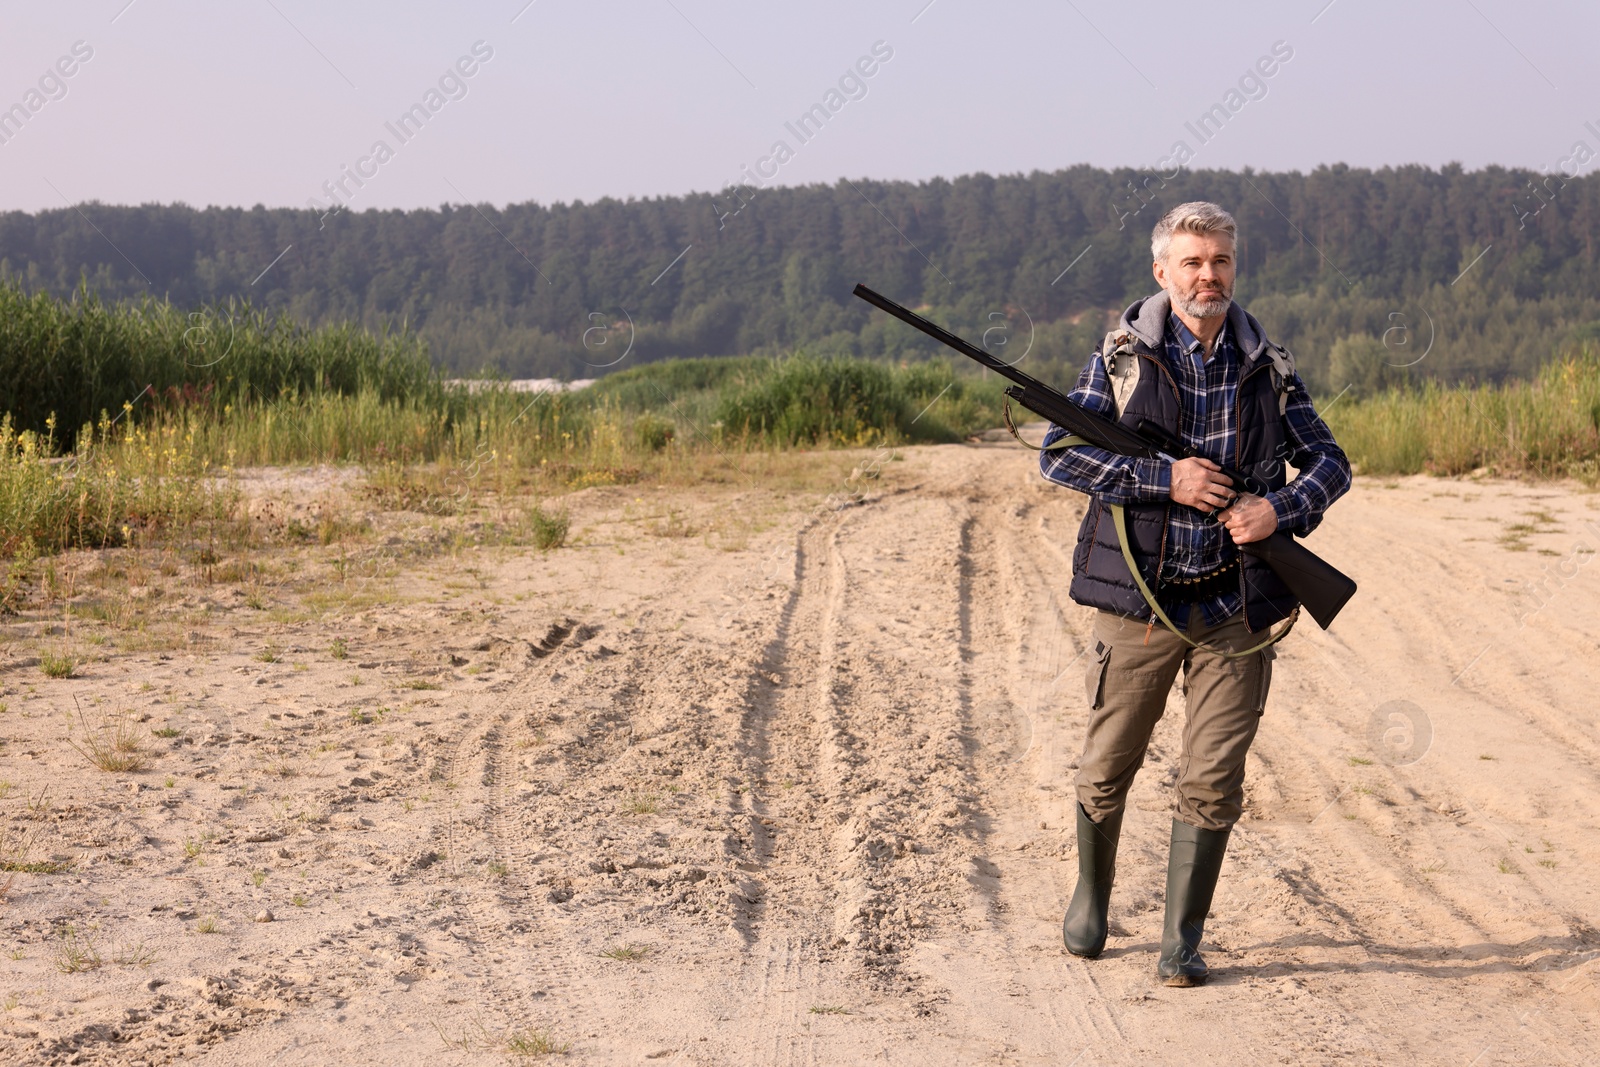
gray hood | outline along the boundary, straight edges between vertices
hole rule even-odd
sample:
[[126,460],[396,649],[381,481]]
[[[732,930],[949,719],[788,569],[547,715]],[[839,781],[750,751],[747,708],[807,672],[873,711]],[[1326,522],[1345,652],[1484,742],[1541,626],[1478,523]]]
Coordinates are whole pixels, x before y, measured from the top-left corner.
[[[1163,343],[1168,317],[1171,312],[1171,303],[1169,293],[1163,291],[1136,301],[1123,312],[1120,326],[1128,330],[1152,349],[1160,350]],[[1259,322],[1235,301],[1230,303],[1226,314],[1235,344],[1244,362],[1249,363],[1261,357],[1267,343],[1267,337]]]

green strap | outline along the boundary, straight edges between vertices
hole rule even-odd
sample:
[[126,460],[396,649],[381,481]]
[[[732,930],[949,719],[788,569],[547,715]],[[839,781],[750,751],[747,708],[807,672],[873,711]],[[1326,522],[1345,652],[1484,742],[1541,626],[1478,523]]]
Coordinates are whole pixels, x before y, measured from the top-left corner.
[[[1124,509],[1117,505],[1108,505],[1124,558],[1135,583],[1153,613],[1169,631],[1193,648],[1205,648],[1177,628],[1160,606],[1142,576],[1134,558],[1127,533]],[[1021,438],[1011,417],[1008,400],[1003,411],[1006,425],[1018,442],[1044,452],[1078,446],[1093,445],[1090,441],[1073,434],[1067,434],[1045,446],[1033,446]],[[1240,652],[1218,652],[1225,658],[1239,658],[1267,648],[1286,637],[1298,619],[1299,607],[1289,617],[1287,623],[1278,634],[1261,643]]]
[[[1190,638],[1177,628],[1160,606],[1141,574],[1133,555],[1127,531],[1124,509],[1118,505],[1108,505],[1124,558],[1135,583],[1151,610],[1167,629],[1191,647],[1199,649],[1205,647]],[[1286,626],[1275,636],[1246,650],[1235,652],[1218,652],[1224,658],[1240,658],[1273,645],[1288,635],[1298,617],[1298,608],[1291,615]],[[1191,605],[1191,610],[1198,610],[1198,605]]]

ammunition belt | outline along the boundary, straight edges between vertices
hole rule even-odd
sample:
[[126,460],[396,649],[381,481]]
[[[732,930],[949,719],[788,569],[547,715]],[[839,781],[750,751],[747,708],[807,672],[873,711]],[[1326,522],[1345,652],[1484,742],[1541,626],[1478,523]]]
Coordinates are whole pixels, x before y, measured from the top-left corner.
[[1203,602],[1219,595],[1239,590],[1239,558],[1236,556],[1215,570],[1199,576],[1164,580],[1159,586],[1159,597],[1163,602],[1175,604],[1191,604]]

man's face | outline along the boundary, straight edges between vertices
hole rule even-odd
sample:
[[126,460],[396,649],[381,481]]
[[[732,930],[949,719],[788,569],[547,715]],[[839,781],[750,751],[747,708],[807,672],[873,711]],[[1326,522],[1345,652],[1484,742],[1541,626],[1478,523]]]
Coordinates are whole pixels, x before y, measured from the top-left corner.
[[1201,235],[1181,232],[1172,236],[1165,261],[1153,263],[1154,278],[1170,296],[1175,307],[1189,317],[1203,319],[1224,315],[1232,300],[1235,278],[1234,242],[1225,234],[1218,233]]

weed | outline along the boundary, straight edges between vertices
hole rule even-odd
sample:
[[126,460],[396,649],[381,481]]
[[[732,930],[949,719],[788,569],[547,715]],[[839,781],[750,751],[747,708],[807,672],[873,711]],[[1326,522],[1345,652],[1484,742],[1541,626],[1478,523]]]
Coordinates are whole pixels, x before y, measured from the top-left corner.
[[34,838],[33,832],[16,832],[7,824],[0,827],[0,873],[5,874],[0,879],[0,900],[5,899],[14,883],[18,873],[53,874],[65,869],[69,864],[61,862],[31,860]]
[[180,737],[183,733],[179,728],[169,726],[156,729],[152,729],[151,733],[157,737],[168,739]]
[[40,655],[40,669],[48,678],[63,679],[72,677],[77,669],[78,663],[74,657],[66,653],[60,653],[50,650],[43,650]]
[[541,505],[536,505],[528,512],[528,520],[532,533],[535,546],[542,551],[549,551],[564,546],[568,537],[570,526],[570,514],[565,510],[547,512]]
[[58,942],[53,959],[58,970],[66,974],[78,973],[95,969],[101,965],[103,961],[91,938],[86,934],[81,934],[70,924],[58,929]]
[[504,1044],[505,1051],[513,1055],[526,1058],[556,1054],[566,1054],[570,1048],[570,1043],[559,1043],[548,1030],[539,1029],[512,1032],[507,1037]]
[[250,876],[253,885],[258,888],[263,885],[267,875],[265,870],[258,869],[252,872]]
[[205,847],[205,842],[192,839],[186,839],[182,847],[184,853],[187,858],[193,859],[203,854]]
[[218,917],[214,914],[203,917],[195,926],[195,932],[203,934],[214,934],[219,932]]
[[650,953],[650,947],[643,945],[629,945],[612,948],[600,953],[601,957],[619,961],[630,962],[642,960]]
[[486,866],[486,871],[491,877],[498,878],[505,878],[509,872],[509,868],[504,862],[496,860],[489,862]]
[[1496,869],[1503,874],[1509,874],[1514,872],[1515,868],[1511,861],[1507,858],[1503,858],[1496,862]]
[[570,1049],[570,1043],[558,1042],[548,1029],[532,1029],[512,1032],[502,1039],[494,1038],[479,1016],[474,1016],[472,1022],[462,1026],[459,1036],[452,1038],[437,1021],[432,1022],[446,1048],[466,1052],[500,1051],[525,1059],[549,1055],[565,1055]]
[[329,651],[332,658],[338,660],[343,660],[348,658],[348,646],[346,642],[343,638],[336,638],[332,643]]
[[292,897],[290,902],[294,907],[301,908],[306,907],[309,901],[303,894],[295,893]]
[[113,952],[113,960],[117,965],[147,967],[156,962],[158,958],[153,949],[149,948],[144,940],[133,944],[120,946]]
[[818,1015],[850,1015],[855,1014],[850,1010],[840,1005],[818,1005],[810,1008],[808,1013]]
[[[279,659],[278,650],[272,645],[268,645],[255,654],[254,658],[260,662],[269,663],[277,662]],[[250,605],[255,608],[258,605]]]
[[123,712],[113,716],[103,716],[97,727],[91,729],[79,708],[79,719],[86,731],[82,744],[70,739],[68,743],[93,765],[106,772],[135,772],[142,768],[146,761],[136,722],[131,714]]
[[624,807],[629,813],[641,815],[658,813],[659,808],[659,797],[653,793],[644,793],[631,796]]
[[1368,766],[1373,763],[1372,759],[1360,757],[1352,756],[1348,758],[1349,764],[1353,766]]
[[407,680],[403,684],[403,688],[414,690],[437,690],[442,688],[440,684],[432,680],[419,678]]
[[175,787],[175,778],[169,776],[164,779],[164,788],[171,789]]
[[1539,865],[1546,868],[1553,869],[1558,866],[1558,861],[1552,858],[1542,858],[1537,861]]
[[281,746],[263,760],[264,769],[271,775],[281,778],[289,778],[297,776],[299,772]]
[[1496,759],[1496,757],[1492,755],[1486,754],[1480,754],[1478,757],[1479,760],[1486,761],[1491,761]]

